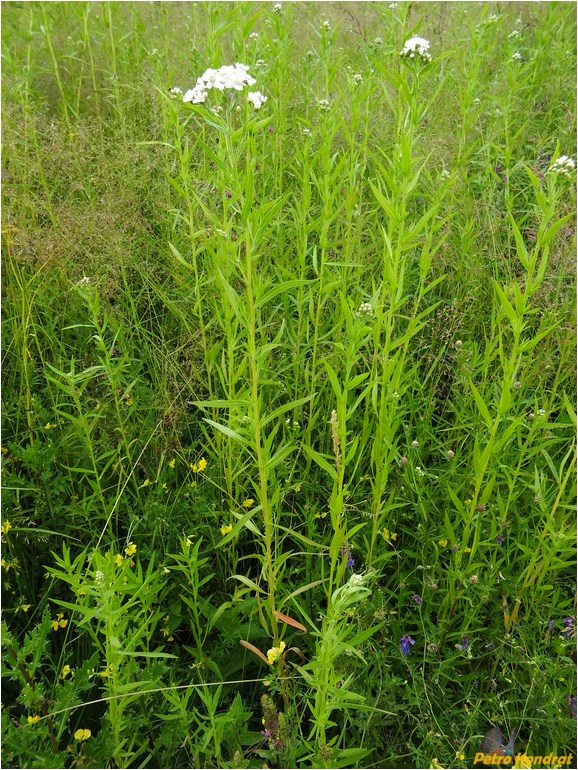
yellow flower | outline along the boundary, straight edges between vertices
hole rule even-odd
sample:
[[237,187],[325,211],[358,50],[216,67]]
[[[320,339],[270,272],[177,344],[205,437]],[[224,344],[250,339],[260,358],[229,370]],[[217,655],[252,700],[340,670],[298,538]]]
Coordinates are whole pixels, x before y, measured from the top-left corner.
[[437,770],[441,770],[444,768],[443,767],[439,762],[437,758],[433,758],[430,768]]
[[141,486],[144,487],[146,487],[150,485],[150,479],[147,478],[143,483]]
[[74,736],[75,739],[80,741],[84,741],[90,738],[91,736],[91,730],[89,729],[79,729],[75,731]]
[[176,459],[174,458],[168,462],[168,466],[172,469],[174,469],[176,464]]
[[188,548],[193,545],[193,542],[194,536],[191,535],[186,537],[185,546]]
[[125,403],[127,406],[131,406],[134,402],[132,397],[130,395],[125,398]]
[[301,491],[301,485],[296,485],[293,492],[298,493]]
[[456,759],[460,761],[464,761],[465,759],[465,754],[461,751],[456,751]]
[[193,471],[193,472],[197,473],[202,472],[206,469],[208,463],[204,457],[203,457],[197,462],[199,463],[195,463],[190,466]]
[[314,518],[324,518],[327,516],[327,512],[323,512],[321,513],[316,513],[314,516]]
[[25,613],[28,612],[28,611],[32,605],[30,604],[22,604],[18,606],[16,612],[21,611]]
[[127,557],[131,557],[135,554],[137,550],[137,546],[133,543],[132,542],[128,544],[128,545],[124,550],[125,553]]
[[49,422],[43,427],[48,430],[52,429],[54,426]]
[[225,536],[232,531],[233,527],[231,524],[227,524],[229,525],[223,525],[220,529],[221,535]]
[[107,667],[107,668],[99,672],[99,676],[104,679],[108,678],[112,674],[111,670]]
[[7,535],[9,530],[12,528],[12,525],[7,519],[1,527],[1,530],[4,535]]
[[52,627],[55,632],[60,628],[65,629],[68,623],[68,620],[64,618],[63,613],[58,613],[56,620],[52,621]]
[[390,531],[386,528],[384,528],[381,533],[385,540],[389,540],[393,541],[397,540],[397,533],[390,533]]
[[243,507],[248,508],[250,508],[254,503],[255,502],[254,499],[250,498],[249,498],[242,503]]
[[117,566],[121,566],[124,560],[123,556],[120,553],[116,555],[114,560],[116,565]]
[[31,725],[35,724],[40,721],[41,717],[38,715],[31,715],[33,716],[28,716],[27,719],[28,723]]
[[448,543],[448,540],[446,539],[441,539],[438,541],[438,545],[439,545],[443,548],[447,547]]
[[5,447],[0,447],[0,452],[1,450],[2,454],[7,455],[9,450]]
[[163,567],[163,573],[166,574],[170,573],[170,569],[166,567]]
[[464,548],[464,553],[471,553],[472,551],[473,550],[469,547],[465,547],[467,548]]
[[60,676],[61,679],[64,679],[72,673],[72,669],[69,665],[65,665],[62,670]]
[[273,647],[267,651],[267,657],[270,665],[272,665],[281,655],[286,647],[285,642],[281,641],[278,647]]
[[98,410],[102,407],[101,406],[100,402],[97,402],[95,406],[95,409]]

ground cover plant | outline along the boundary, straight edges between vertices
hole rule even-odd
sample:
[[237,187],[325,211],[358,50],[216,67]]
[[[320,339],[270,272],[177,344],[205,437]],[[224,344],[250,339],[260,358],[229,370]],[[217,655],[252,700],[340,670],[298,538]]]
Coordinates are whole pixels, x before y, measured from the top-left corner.
[[5,767],[281,768],[470,767],[482,743],[493,750],[515,729],[516,753],[575,755],[575,135],[576,7],[571,3],[6,3],[2,5],[3,490],[2,499],[2,760]]

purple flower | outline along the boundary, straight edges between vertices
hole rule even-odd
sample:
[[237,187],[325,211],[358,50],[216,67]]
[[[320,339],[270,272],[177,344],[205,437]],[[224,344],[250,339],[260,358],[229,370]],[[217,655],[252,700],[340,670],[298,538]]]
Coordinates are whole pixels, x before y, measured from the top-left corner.
[[409,655],[411,652],[411,645],[415,645],[415,640],[408,635],[403,635],[400,642],[401,651],[403,655]]
[[274,127],[271,125],[269,125],[267,130],[269,134],[274,132]]
[[351,552],[348,552],[348,557],[346,565],[346,567],[350,569],[354,566],[355,562]]
[[226,198],[231,199],[233,197],[231,191],[230,192],[227,188],[224,193],[226,197]]
[[567,701],[571,716],[575,718],[577,717],[577,697],[573,695],[568,695]]
[[496,538],[496,542],[500,545],[502,545],[504,541],[504,537],[503,533],[499,533]]
[[460,650],[465,651],[469,645],[469,638],[467,634],[463,634],[460,644]]
[[575,617],[568,617],[563,620],[566,629],[562,633],[562,637],[566,639],[572,639],[575,635]]
[[422,597],[419,594],[415,593],[417,594],[413,594],[411,598],[417,605],[421,605],[423,601]]

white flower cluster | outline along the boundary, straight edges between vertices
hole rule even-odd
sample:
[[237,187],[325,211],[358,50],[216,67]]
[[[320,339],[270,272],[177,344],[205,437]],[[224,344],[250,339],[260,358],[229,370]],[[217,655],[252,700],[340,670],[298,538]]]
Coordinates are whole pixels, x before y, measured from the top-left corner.
[[418,59],[425,63],[431,62],[431,54],[429,53],[430,43],[428,40],[418,37],[412,37],[406,41],[400,53],[401,58],[414,59]]
[[513,53],[511,58],[513,62],[514,61],[519,61],[519,62],[523,61],[523,57],[521,53],[518,51],[517,51]]
[[[195,87],[186,91],[182,97],[184,102],[196,104],[204,103],[211,88],[222,92],[226,90],[242,91],[245,87],[253,85],[257,82],[248,72],[248,66],[239,62],[234,65],[225,65],[217,69],[209,68],[197,80]],[[259,92],[248,92],[248,99],[257,110],[268,98]],[[170,89],[171,95],[177,96],[183,92],[176,87]]]
[[548,170],[551,173],[557,174],[569,177],[574,175],[576,168],[575,161],[570,157],[563,155],[553,161]]
[[331,105],[328,99],[323,98],[318,101],[318,105],[321,110],[326,112],[330,110]]
[[372,305],[367,302],[363,302],[359,307],[355,314],[357,318],[373,318],[374,312]]
[[209,68],[197,80],[195,87],[186,91],[183,97],[183,102],[202,103],[207,99],[208,91],[214,88],[220,91],[227,89],[232,89],[240,91],[247,85],[252,85],[257,81],[248,74],[248,66],[238,63],[234,65],[226,65],[217,69]]

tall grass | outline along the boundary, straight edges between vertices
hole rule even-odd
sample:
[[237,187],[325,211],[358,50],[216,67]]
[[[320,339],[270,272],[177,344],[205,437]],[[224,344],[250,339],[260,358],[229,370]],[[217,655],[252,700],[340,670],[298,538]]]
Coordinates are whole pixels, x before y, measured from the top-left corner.
[[[575,156],[575,7],[570,4],[324,3],[13,3],[3,5],[3,549],[3,761],[6,767],[469,767],[489,726],[518,730],[516,749],[529,755],[577,753],[573,742],[575,586],[575,174],[551,171],[558,156]],[[267,100],[257,111],[241,91],[210,91],[205,104],[184,103],[170,88],[190,89],[205,69],[243,61]],[[399,57],[404,44],[413,34],[431,40],[431,62]]]

